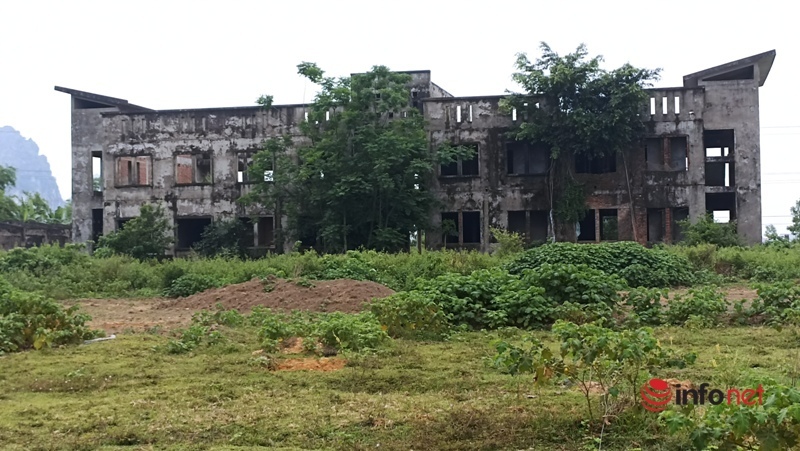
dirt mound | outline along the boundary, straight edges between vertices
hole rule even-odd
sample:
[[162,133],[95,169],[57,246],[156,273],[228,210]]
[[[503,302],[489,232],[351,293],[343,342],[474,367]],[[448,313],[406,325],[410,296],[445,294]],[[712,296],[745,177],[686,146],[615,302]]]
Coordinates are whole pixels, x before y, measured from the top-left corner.
[[195,311],[205,309],[212,310],[218,302],[226,309],[235,309],[241,312],[249,312],[253,307],[260,306],[282,310],[303,310],[321,312],[337,312],[354,313],[363,310],[363,304],[375,298],[381,298],[394,294],[393,290],[374,282],[343,279],[323,281],[311,281],[311,286],[305,286],[292,281],[281,279],[271,279],[263,281],[254,279],[248,282],[209,290],[184,298],[163,303],[161,308],[177,308]]

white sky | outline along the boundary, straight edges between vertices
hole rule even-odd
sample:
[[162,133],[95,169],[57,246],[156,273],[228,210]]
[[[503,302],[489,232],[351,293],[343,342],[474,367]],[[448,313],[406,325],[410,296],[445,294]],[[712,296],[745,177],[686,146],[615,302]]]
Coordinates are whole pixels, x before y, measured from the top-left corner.
[[538,55],[538,42],[547,41],[558,53],[568,53],[584,41],[592,55],[602,53],[609,68],[629,62],[637,66],[664,69],[658,86],[681,86],[683,75],[769,50],[778,50],[774,66],[761,92],[763,224],[775,224],[781,232],[789,222],[789,209],[800,196],[800,114],[798,88],[792,82],[800,72],[798,58],[800,39],[796,9],[789,1],[690,1],[652,2],[630,1],[418,1],[388,2],[366,1],[169,1],[55,1],[1,0],[0,5],[0,126],[9,124],[36,142],[48,158],[64,198],[71,198],[70,115],[69,95],[52,90],[57,85],[125,99],[152,109],[253,105],[260,93],[274,94],[276,104],[310,101],[315,93],[295,72],[300,61],[317,62],[329,75],[343,76],[383,64],[394,70],[430,69],[435,82],[456,96],[502,94],[506,88],[516,89],[510,80],[516,52],[527,52],[532,59]]

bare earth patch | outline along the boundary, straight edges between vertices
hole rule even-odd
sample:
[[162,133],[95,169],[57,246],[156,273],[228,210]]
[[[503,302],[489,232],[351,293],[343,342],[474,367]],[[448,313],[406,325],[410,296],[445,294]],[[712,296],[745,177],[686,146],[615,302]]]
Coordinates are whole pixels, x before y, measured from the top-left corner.
[[243,313],[251,311],[253,307],[260,306],[281,310],[301,310],[321,312],[338,312],[353,313],[361,311],[366,303],[376,298],[382,298],[394,294],[393,290],[374,282],[343,279],[322,281],[311,281],[312,286],[307,287],[288,280],[278,279],[263,282],[257,278],[247,282],[209,290],[185,298],[163,302],[162,309],[188,308],[194,311],[204,309],[213,309],[217,303],[228,309],[235,309]]
[[343,279],[324,281],[311,281],[312,286],[306,287],[285,279],[274,279],[263,282],[257,278],[247,282],[209,290],[176,300],[160,298],[124,299],[89,299],[65,301],[65,305],[80,305],[84,311],[93,317],[88,326],[114,334],[128,330],[141,331],[157,327],[168,330],[187,326],[191,321],[192,314],[203,309],[213,310],[218,302],[226,309],[235,309],[243,313],[249,313],[253,307],[261,306],[284,311],[296,310],[355,313],[362,310],[367,302],[394,294],[393,290],[374,282]]

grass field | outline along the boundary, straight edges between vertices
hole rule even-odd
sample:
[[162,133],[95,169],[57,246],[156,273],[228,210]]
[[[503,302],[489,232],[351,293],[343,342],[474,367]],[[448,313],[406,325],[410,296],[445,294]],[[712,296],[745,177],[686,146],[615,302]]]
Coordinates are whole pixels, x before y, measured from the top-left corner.
[[[495,354],[492,344],[500,338],[514,340],[530,333],[549,341],[548,332],[501,331],[460,333],[445,342],[429,343],[396,340],[392,348],[377,355],[339,355],[330,359],[347,361],[342,369],[327,371],[270,370],[254,352],[260,349],[255,329],[221,329],[227,343],[175,356],[152,350],[169,339],[161,334],[123,333],[117,339],[74,347],[0,356],[0,404],[0,441],[4,449],[231,449],[262,446],[272,449],[363,449],[420,450],[507,449],[566,450],[597,449],[597,439],[602,438],[602,449],[642,449],[669,450],[689,447],[686,435],[669,435],[654,415],[626,415],[612,418],[602,431],[586,429],[582,420],[586,417],[584,396],[575,388],[559,386],[535,388],[529,376],[514,377],[500,373],[488,363]],[[696,364],[682,370],[665,370],[657,375],[721,386],[744,385],[769,379],[790,384],[800,369],[800,340],[795,330],[745,327],[692,330],[668,327],[655,330],[663,344],[699,354]],[[316,357],[280,353],[278,361]]]

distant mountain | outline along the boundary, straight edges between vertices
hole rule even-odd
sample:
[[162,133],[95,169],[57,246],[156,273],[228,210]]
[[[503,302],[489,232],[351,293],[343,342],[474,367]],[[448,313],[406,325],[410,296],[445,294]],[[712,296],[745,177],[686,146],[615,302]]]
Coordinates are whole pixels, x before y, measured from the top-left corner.
[[30,139],[25,139],[20,133],[10,126],[0,126],[0,165],[16,168],[16,186],[8,190],[7,195],[21,195],[26,191],[32,193],[38,192],[48,203],[52,209],[65,205],[65,201],[61,196],[56,180],[51,171],[49,162],[45,156],[39,154],[39,149],[36,143]]

